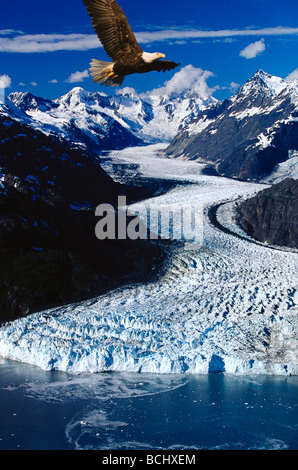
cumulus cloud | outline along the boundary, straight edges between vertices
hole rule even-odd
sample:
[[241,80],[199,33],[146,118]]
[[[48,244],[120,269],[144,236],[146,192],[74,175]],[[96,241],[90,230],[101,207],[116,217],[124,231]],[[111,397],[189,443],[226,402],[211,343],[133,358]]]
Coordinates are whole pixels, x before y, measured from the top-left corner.
[[51,81],[50,79],[48,83],[53,84],[57,84],[58,82],[58,80],[56,79],[52,79]]
[[263,38],[260,40],[250,44],[241,51],[239,55],[247,59],[251,59],[264,52],[266,48],[265,42]]
[[131,87],[128,86],[115,90],[115,94],[118,95],[122,95],[129,94],[136,95],[137,93],[135,89]]
[[192,65],[188,65],[179,71],[174,74],[174,75],[169,81],[165,82],[164,86],[154,90],[149,93],[153,93],[157,95],[167,95],[169,96],[178,95],[185,92],[189,92],[191,94],[199,94],[202,98],[206,99],[212,95],[217,88],[210,88],[207,83],[207,79],[215,75],[211,72],[206,70],[202,70],[201,68],[196,68]]
[[89,77],[89,73],[87,69],[86,70],[79,72],[81,71],[77,71],[71,74],[66,80],[66,82],[71,83],[83,82],[85,78]]
[[296,68],[293,72],[288,75],[285,80],[287,81],[291,81],[298,80],[298,68]]
[[5,89],[5,88],[9,88],[11,85],[11,79],[8,75],[4,74],[5,75],[0,75],[0,88]]
[[11,79],[8,75],[4,74],[5,75],[0,75],[0,103],[4,103],[5,99],[5,89],[10,87],[11,85]]
[[[0,52],[36,53],[39,52],[49,52],[65,50],[87,50],[102,47],[96,35],[97,34],[78,34],[74,33],[70,34],[25,34],[19,31],[9,30],[0,30]],[[210,38],[227,38],[229,41],[236,37],[255,37],[298,35],[298,28],[278,26],[278,27],[256,29],[214,30],[209,31],[193,29],[184,29],[178,28],[143,31],[136,32],[136,38],[142,44],[149,44],[157,42],[193,41]]]
[[229,88],[232,93],[234,93],[239,89],[241,85],[240,84],[233,81],[230,84]]

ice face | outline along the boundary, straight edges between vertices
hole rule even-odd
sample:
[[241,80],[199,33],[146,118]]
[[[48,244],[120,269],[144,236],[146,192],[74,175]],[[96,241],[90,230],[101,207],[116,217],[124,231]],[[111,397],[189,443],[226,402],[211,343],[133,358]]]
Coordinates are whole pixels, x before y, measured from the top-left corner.
[[[213,227],[208,218],[207,209],[214,204],[231,201],[251,195],[262,189],[264,185],[202,175],[201,166],[192,162],[174,161],[158,157],[158,146],[113,152],[110,156],[112,162],[123,167],[142,161],[139,170],[144,177],[151,176],[178,180],[183,183],[166,194],[146,201],[146,204],[201,203],[205,206],[203,246],[194,251],[186,251],[180,247],[175,249],[167,272],[163,278],[149,284],[129,286],[95,299],[38,313],[5,325],[0,330],[0,353],[3,357],[33,364],[47,370],[54,369],[75,372],[120,371],[150,373],[175,373],[179,374],[219,372],[242,373],[297,374],[297,342],[296,338],[297,318],[297,253],[274,249],[255,243],[247,237],[239,238]],[[233,216],[233,204],[226,204],[219,213],[222,225],[227,224],[231,230],[235,224]],[[106,164],[106,170],[112,172],[115,166]]]

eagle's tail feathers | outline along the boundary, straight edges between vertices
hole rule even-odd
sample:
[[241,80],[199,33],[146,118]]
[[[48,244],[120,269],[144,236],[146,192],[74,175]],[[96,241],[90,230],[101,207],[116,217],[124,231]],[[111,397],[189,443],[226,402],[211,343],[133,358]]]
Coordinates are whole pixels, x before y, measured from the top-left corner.
[[100,83],[105,86],[120,86],[124,80],[124,76],[119,76],[115,74],[113,70],[114,64],[113,62],[108,62],[96,59],[92,59],[90,70],[92,78],[95,83]]

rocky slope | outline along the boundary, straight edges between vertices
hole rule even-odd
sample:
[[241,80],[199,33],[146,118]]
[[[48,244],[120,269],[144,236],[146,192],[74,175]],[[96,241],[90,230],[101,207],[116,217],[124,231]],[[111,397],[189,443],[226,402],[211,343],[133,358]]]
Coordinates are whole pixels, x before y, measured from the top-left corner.
[[298,89],[297,82],[288,82],[280,78],[272,76],[260,70],[230,99],[209,107],[202,111],[200,115],[180,132],[173,140],[166,151],[167,155],[174,158],[180,158],[209,163],[220,175],[245,180],[257,180],[271,173],[278,163],[286,161],[290,152],[298,149]]
[[125,241],[98,241],[95,236],[95,207],[101,203],[111,203],[116,208],[118,195],[127,195],[128,201],[152,195],[157,186],[131,188],[115,183],[103,170],[94,156],[53,133],[48,135],[32,127],[23,111],[12,106],[1,105],[0,122],[0,321],[24,315],[52,305],[68,303],[90,297],[121,283],[131,280],[145,280],[162,261],[163,256],[156,247]]
[[238,210],[239,216],[239,223],[246,232],[254,238],[262,242],[285,247],[298,248],[298,227],[297,223],[298,217],[298,181],[293,179],[287,178],[281,182],[270,187],[260,192],[255,196],[242,203]]

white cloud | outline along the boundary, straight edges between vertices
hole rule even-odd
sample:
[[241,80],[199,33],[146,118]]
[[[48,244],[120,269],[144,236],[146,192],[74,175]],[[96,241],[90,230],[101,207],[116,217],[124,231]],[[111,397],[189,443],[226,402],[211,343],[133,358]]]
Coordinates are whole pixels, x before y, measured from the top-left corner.
[[37,87],[37,83],[33,81],[32,80],[31,85],[35,87],[36,85]]
[[25,83],[21,82],[19,82],[18,85],[21,86],[25,86]]
[[298,28],[282,27],[273,27],[271,28],[254,29],[216,30],[211,31],[197,30],[183,30],[175,29],[155,31],[151,32],[149,31],[136,33],[136,36],[139,42],[144,44],[159,41],[164,41],[182,39],[189,39],[193,40],[203,38],[229,38],[230,41],[233,37],[262,36],[273,36],[298,35]]
[[11,79],[8,75],[4,74],[5,75],[0,75],[0,88],[2,89],[9,88],[11,85]]
[[239,89],[241,85],[240,84],[233,81],[230,83],[230,87],[229,88],[232,93],[234,93]]
[[4,74],[5,75],[0,75],[0,103],[4,103],[5,101],[5,89],[10,87],[11,85],[11,79],[8,75]]
[[266,47],[264,39],[263,38],[260,40],[250,44],[241,51],[239,55],[247,59],[251,59],[256,57],[258,55],[265,51]]
[[298,68],[296,68],[293,72],[288,75],[285,80],[287,81],[291,81],[298,80]]
[[51,52],[65,50],[87,50],[99,47],[102,47],[96,35],[82,34],[39,34],[27,35],[23,34],[21,35],[16,35],[13,37],[0,37],[0,52],[36,53],[37,52]]
[[52,79],[51,81],[50,79],[48,83],[53,84],[57,84],[58,82],[58,80],[56,79]]
[[188,65],[179,71],[175,73],[173,77],[168,81],[167,81],[163,87],[154,90],[149,93],[151,94],[162,95],[166,95],[170,96],[177,95],[183,92],[195,93],[199,94],[202,98],[206,99],[212,95],[217,88],[211,88],[207,85],[207,81],[210,77],[215,75],[211,72],[206,70],[202,70],[201,68],[196,68],[192,65]]
[[[102,47],[100,42],[95,34],[25,34],[19,31],[9,30],[0,30],[0,52],[36,53],[37,52],[49,52],[65,50],[87,50]],[[218,30],[208,31],[192,29],[182,29],[176,28],[164,30],[136,32],[136,37],[140,44],[150,44],[156,42],[194,40],[210,38],[227,38],[231,40],[236,37],[256,37],[298,35],[298,28],[286,27],[276,27],[257,29],[252,29]]]
[[78,71],[75,72],[70,75],[66,80],[66,82],[70,83],[83,82],[85,78],[89,77],[89,73],[87,69],[83,71],[82,72]]
[[23,32],[19,30],[9,29],[3,29],[1,30],[0,31],[0,35],[6,35],[4,36],[8,35],[19,34],[24,34]]

